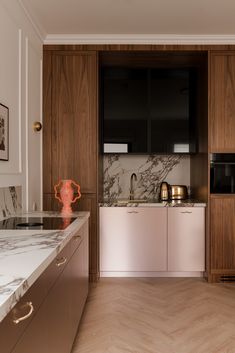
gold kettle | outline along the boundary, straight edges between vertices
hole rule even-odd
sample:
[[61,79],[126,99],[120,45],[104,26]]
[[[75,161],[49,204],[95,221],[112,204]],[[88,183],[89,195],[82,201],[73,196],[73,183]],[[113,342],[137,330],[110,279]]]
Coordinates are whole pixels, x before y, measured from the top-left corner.
[[167,182],[162,182],[160,186],[160,199],[161,201],[165,201],[169,199],[169,186]]

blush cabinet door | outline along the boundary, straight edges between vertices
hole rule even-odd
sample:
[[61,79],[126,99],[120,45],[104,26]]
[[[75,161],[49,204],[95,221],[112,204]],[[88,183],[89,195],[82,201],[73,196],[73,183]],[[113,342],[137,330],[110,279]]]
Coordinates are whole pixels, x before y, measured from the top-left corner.
[[103,276],[109,272],[142,272],[167,271],[167,208],[119,207],[100,207],[100,240],[101,272]]
[[168,208],[168,271],[205,271],[205,208],[185,207]]

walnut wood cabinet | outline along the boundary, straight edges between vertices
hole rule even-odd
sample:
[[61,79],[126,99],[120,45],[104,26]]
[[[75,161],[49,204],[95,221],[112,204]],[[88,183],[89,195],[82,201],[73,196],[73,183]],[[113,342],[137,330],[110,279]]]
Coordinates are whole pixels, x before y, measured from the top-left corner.
[[211,243],[211,271],[212,275],[221,274],[219,275],[228,274],[235,274],[235,251],[234,253],[235,245],[235,197],[231,196],[220,197],[212,196],[211,199],[211,214],[210,221]]
[[[8,315],[0,325],[1,350],[5,353],[24,353],[28,352],[41,353],[70,353],[87,296],[88,292],[88,221],[74,237],[56,258]],[[28,302],[31,302],[34,308],[32,316],[16,325],[12,322],[15,318],[26,314],[29,309]]]
[[98,230],[97,212],[98,206],[98,127],[97,104],[97,53],[94,51],[51,50],[53,51],[44,51],[44,78],[43,82],[44,114],[43,162],[44,164],[43,187],[44,210],[57,210],[62,207],[54,199],[54,191],[53,186],[61,179],[72,179],[79,183],[81,187],[82,199],[72,207],[74,210],[91,211],[90,224],[90,237],[89,241],[90,253],[90,266],[89,264],[90,280],[95,281],[99,276]]
[[210,86],[210,122],[209,126],[210,136],[210,152],[235,152],[235,51],[229,51],[227,52],[212,52],[210,63],[210,75],[211,79]]

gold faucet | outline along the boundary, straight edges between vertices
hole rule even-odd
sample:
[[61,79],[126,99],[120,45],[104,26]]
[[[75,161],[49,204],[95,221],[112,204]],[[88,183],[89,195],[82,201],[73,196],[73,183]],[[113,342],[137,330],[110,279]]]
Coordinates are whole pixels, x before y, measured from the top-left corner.
[[133,180],[135,180],[136,182],[137,178],[137,177],[135,173],[133,173],[131,174],[130,183],[130,194],[129,198],[130,200],[134,200],[134,193]]

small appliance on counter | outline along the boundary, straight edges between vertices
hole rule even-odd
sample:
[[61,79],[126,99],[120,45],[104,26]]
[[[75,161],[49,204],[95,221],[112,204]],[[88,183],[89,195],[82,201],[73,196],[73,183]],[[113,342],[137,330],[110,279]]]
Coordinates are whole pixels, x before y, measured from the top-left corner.
[[188,196],[187,187],[186,185],[170,185],[170,199],[175,200],[182,200],[187,199]]
[[166,182],[162,182],[160,186],[160,200],[163,201],[167,201],[169,198],[169,184]]

